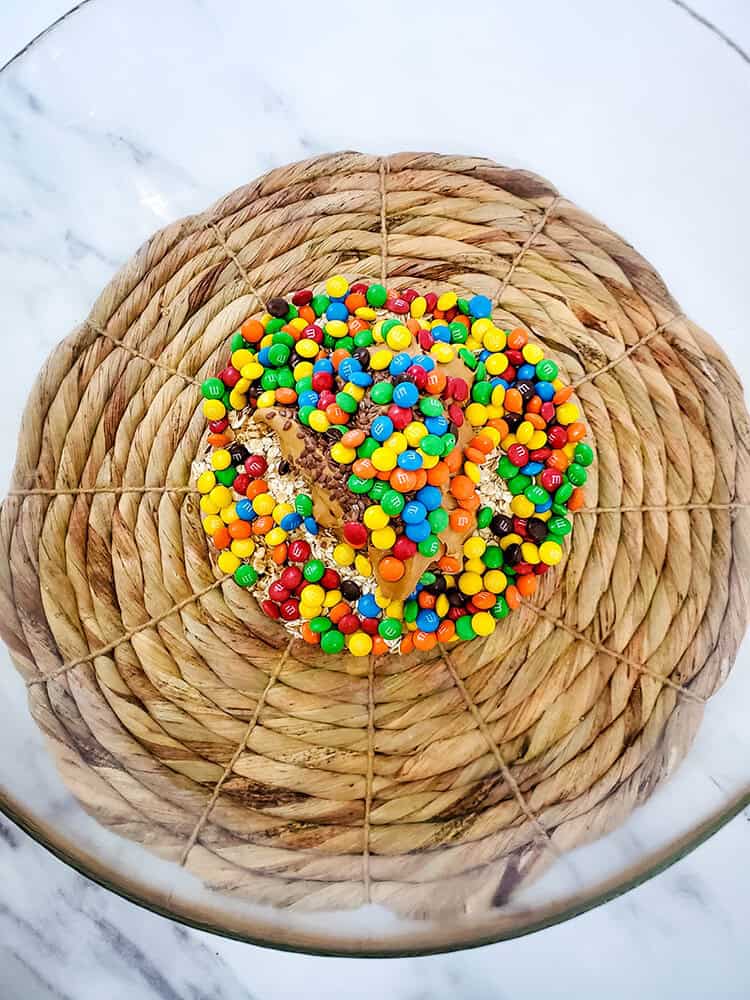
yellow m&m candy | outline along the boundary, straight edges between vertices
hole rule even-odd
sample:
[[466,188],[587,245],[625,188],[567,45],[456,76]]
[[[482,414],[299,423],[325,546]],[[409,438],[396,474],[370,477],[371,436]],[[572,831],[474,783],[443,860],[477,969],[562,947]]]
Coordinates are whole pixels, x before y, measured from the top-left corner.
[[362,631],[357,631],[350,635],[348,641],[348,646],[350,653],[354,656],[367,656],[371,652],[373,644],[372,639],[368,634]]
[[212,471],[205,471],[197,478],[196,486],[199,493],[204,494],[209,494],[216,484],[216,477]]
[[332,298],[340,298],[346,295],[349,286],[347,281],[342,275],[334,275],[326,281],[325,288],[327,295]]
[[562,549],[560,545],[553,541],[549,540],[542,543],[539,548],[539,557],[542,563],[552,566],[560,562],[562,555]]

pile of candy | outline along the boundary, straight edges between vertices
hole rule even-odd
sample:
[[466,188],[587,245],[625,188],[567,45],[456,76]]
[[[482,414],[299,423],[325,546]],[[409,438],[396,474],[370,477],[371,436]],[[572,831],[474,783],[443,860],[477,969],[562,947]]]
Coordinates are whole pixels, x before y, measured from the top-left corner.
[[[258,587],[262,610],[329,654],[348,648],[353,655],[432,648],[435,644],[491,635],[500,619],[535,591],[539,577],[563,558],[562,540],[572,530],[569,515],[583,504],[582,490],[593,455],[570,390],[559,381],[557,367],[521,328],[505,331],[491,321],[491,301],[481,294],[464,301],[452,293],[390,292],[380,284],[353,284],[336,275],[317,296],[309,289],[269,301],[264,317],[246,321],[232,339],[230,364],[203,383],[204,413],[209,422],[210,465],[197,478],[205,529],[219,553],[218,566],[242,587]],[[321,466],[349,498],[349,512],[337,523],[319,471],[302,474],[281,448],[273,470],[261,448],[250,448],[264,436],[242,434],[263,417],[263,410],[295,422],[309,453],[322,450]],[[294,482],[296,495],[281,499],[283,483]]]

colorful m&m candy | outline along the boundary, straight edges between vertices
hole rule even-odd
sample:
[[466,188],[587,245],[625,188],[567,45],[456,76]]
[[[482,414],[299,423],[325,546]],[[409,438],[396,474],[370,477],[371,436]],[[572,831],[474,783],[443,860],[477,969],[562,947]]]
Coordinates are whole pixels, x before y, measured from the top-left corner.
[[207,454],[195,477],[202,522],[221,571],[255,593],[263,610],[299,638],[334,656],[345,651],[356,657],[415,650],[492,635],[500,621],[537,590],[540,578],[563,561],[573,513],[583,505],[585,484],[595,458],[573,392],[560,380],[558,365],[522,327],[504,329],[493,321],[493,303],[487,296],[387,287],[334,275],[320,287],[270,299],[265,315],[247,319],[233,336],[226,365],[202,384],[202,411],[208,423]]

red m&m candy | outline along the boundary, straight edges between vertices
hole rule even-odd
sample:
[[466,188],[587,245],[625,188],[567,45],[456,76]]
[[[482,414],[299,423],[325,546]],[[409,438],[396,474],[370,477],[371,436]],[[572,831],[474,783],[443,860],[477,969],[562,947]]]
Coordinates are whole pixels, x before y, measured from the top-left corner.
[[347,522],[343,528],[343,534],[346,541],[354,548],[361,548],[367,544],[368,536],[367,530],[365,526],[357,522]]
[[290,562],[304,562],[308,560],[311,553],[311,549],[309,543],[303,539],[295,539],[289,544],[287,556]]

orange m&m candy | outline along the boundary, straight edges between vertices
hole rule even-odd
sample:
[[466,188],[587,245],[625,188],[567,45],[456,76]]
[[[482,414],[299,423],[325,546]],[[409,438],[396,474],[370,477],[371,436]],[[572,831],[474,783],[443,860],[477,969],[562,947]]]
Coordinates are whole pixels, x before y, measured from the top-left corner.
[[398,467],[390,473],[389,483],[394,489],[400,492],[410,492],[415,489],[416,477],[414,471],[403,469]]
[[251,319],[242,324],[240,331],[243,337],[247,342],[256,343],[262,339],[265,334],[265,330],[263,326],[259,321]]
[[379,562],[379,570],[382,577],[385,581],[392,582],[396,582],[404,576],[405,568],[403,561],[391,556],[386,556]]
[[473,495],[475,491],[474,484],[467,476],[461,475],[457,475],[451,480],[450,487],[450,492],[459,500],[468,498]]
[[513,350],[519,350],[523,348],[528,341],[528,335],[526,331],[521,328],[515,328],[508,334],[507,341],[507,346]]
[[514,388],[509,388],[506,392],[504,402],[504,406],[507,411],[513,413],[523,413],[523,399],[518,389]]
[[414,647],[421,651],[427,651],[433,649],[437,643],[437,639],[436,634],[432,632],[428,632],[418,629],[413,634],[413,639]]
[[458,508],[450,512],[449,519],[450,528],[459,533],[467,531],[473,523],[474,518],[468,511]]

